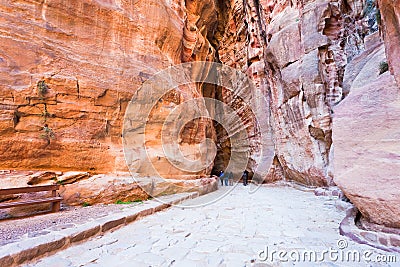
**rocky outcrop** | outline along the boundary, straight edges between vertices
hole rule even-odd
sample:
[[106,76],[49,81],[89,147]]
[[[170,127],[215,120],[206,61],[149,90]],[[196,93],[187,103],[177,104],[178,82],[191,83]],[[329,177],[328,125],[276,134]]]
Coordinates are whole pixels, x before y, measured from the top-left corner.
[[[4,1],[0,8],[2,18],[0,44],[0,152],[1,156],[0,169],[40,169],[86,171],[93,173],[102,173],[127,170],[121,141],[122,123],[127,105],[137,88],[154,73],[170,65],[193,60],[214,60],[215,50],[208,39],[215,29],[217,20],[217,8],[214,1],[137,1],[133,2],[109,1],[91,1],[83,3],[71,1],[52,0],[43,2],[19,1]],[[196,145],[207,130],[211,136],[214,129],[211,122],[197,121],[185,129],[192,134],[184,139],[188,146]],[[169,94],[159,108],[180,103],[184,98],[179,95]],[[201,96],[202,86],[190,86],[186,92],[186,99]],[[162,120],[150,124],[155,137],[161,129]],[[187,174],[173,172],[169,175]],[[210,172],[211,168],[202,174]]]
[[118,202],[132,202],[145,200],[151,197],[157,198],[161,196],[185,192],[197,192],[201,195],[211,192],[217,189],[217,181],[213,178],[208,178],[188,180],[173,180],[171,179],[165,180],[158,177],[134,178],[129,175],[101,175],[93,176],[79,183],[67,184],[61,187],[60,193],[63,198],[63,203],[70,205],[90,205],[102,203],[106,204],[110,204]]
[[[272,165],[263,167],[270,170],[261,178],[267,181],[285,178],[310,185],[326,185],[332,183],[331,140],[332,131],[331,116],[331,107],[340,102],[346,93],[342,88],[344,68],[348,61],[364,48],[362,37],[366,30],[361,21],[363,6],[361,1],[348,2],[334,1],[250,1],[231,1],[231,5],[226,5],[232,15],[228,19],[227,27],[220,42],[219,55],[222,62],[247,72],[259,89],[269,101],[270,106],[264,108],[267,116],[258,121],[267,120],[271,122],[275,155]],[[254,156],[255,162],[251,169],[256,170],[254,166],[263,165],[263,161]],[[222,95],[222,99],[229,103],[229,98]]]
[[[111,204],[118,202],[126,203],[145,200],[151,197],[155,198],[167,195],[186,192],[196,192],[201,195],[211,192],[217,189],[218,185],[216,177],[211,177],[199,179],[162,179],[166,177],[148,177],[132,176],[131,174],[123,172],[118,172],[107,174],[99,174],[91,176],[86,172],[76,172],[70,171],[66,172],[40,171],[15,171],[0,172],[0,188],[20,187],[24,187],[28,185],[41,185],[60,184],[60,189],[56,192],[59,196],[63,197],[62,204],[71,205],[78,205]],[[4,214],[18,215],[40,211],[48,210],[49,204],[30,206],[23,208],[19,207],[7,210]],[[39,192],[21,196],[17,194],[13,195],[5,195],[0,197],[0,202],[21,198],[26,199],[36,199],[51,194],[47,192]]]
[[400,8],[399,3],[395,1],[383,0],[378,0],[380,12],[380,16],[382,21],[383,27],[383,35],[385,42],[386,51],[386,55],[388,60],[390,71],[394,76],[396,80],[398,85],[400,86],[400,60],[399,62],[400,54],[400,45],[399,47],[400,39]]
[[375,46],[359,55],[346,68],[345,75],[345,81],[350,87],[348,96],[338,105],[334,109],[333,137],[334,151],[335,181],[345,194],[357,207],[365,219],[373,223],[384,225],[390,227],[400,227],[400,201],[398,189],[400,185],[398,175],[400,168],[400,124],[398,118],[400,111],[400,96],[399,89],[393,77],[387,72],[379,76],[379,63],[386,60],[383,44],[376,44]]
[[[335,181],[354,204],[360,212],[364,221],[389,227],[400,227],[400,216],[398,190],[399,183],[397,178],[400,168],[399,156],[400,144],[398,140],[400,125],[396,117],[400,112],[399,67],[398,63],[399,53],[399,10],[395,2],[385,1],[379,1],[379,10],[375,10],[374,14],[380,27],[380,32],[366,37],[366,50],[361,54],[353,59],[346,67],[344,75],[343,88],[348,94],[344,101],[334,108],[333,140],[334,148]],[[394,77],[385,71],[385,62],[389,62],[389,71]],[[384,39],[384,45],[380,40],[381,34]]]

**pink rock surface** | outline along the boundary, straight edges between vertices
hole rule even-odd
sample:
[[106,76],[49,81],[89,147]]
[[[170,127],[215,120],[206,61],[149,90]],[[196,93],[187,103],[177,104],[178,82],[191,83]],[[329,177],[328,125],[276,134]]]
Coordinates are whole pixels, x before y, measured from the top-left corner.
[[333,136],[335,181],[345,194],[356,206],[365,218],[371,222],[392,227],[400,227],[400,181],[399,177],[400,167],[400,122],[398,118],[400,111],[400,91],[393,77],[387,72],[379,76],[379,62],[385,59],[382,46],[380,46],[377,53],[370,54],[366,53],[360,55],[360,59],[365,57],[367,61],[360,71],[353,83],[349,94],[334,110]]
[[[294,180],[305,184],[323,186],[332,183],[331,137],[332,133],[331,112],[332,106],[340,102],[343,96],[343,74],[346,63],[363,49],[362,36],[364,30],[362,26],[358,27],[362,20],[362,1],[352,1],[348,6],[342,3],[334,3],[328,1],[251,1],[233,1],[226,6],[232,14],[228,21],[218,52],[223,63],[246,71],[269,102],[269,107],[263,107],[266,114],[258,123],[270,121],[273,142],[274,158],[273,162],[257,158],[256,148],[251,151],[252,163],[250,167],[253,171],[262,165],[261,180],[272,181],[279,179]],[[229,96],[222,95],[222,100],[229,103]],[[340,43],[343,39],[348,40],[345,44]],[[268,147],[264,142],[264,149]]]

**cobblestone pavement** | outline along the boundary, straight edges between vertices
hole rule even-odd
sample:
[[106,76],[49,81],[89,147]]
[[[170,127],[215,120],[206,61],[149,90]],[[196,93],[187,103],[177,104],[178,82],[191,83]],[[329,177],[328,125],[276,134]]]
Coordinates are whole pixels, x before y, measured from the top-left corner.
[[[286,186],[269,185],[260,187],[254,193],[255,185],[244,187],[240,185],[230,192],[231,187],[224,187],[215,192],[198,198],[185,201],[184,205],[210,204],[195,208],[174,207],[144,218],[130,225],[42,259],[26,266],[82,266],[86,267],[97,266],[303,266],[400,266],[400,255],[386,252],[353,242],[339,234],[338,227],[345,214],[346,203],[331,197],[317,197],[311,192],[302,191]],[[395,261],[395,263],[377,263],[377,261]],[[227,194],[218,201],[212,201],[223,194]]]

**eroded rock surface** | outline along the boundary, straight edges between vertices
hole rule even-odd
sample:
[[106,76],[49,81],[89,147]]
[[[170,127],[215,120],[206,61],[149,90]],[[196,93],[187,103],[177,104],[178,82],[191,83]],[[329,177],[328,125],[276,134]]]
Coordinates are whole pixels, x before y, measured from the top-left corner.
[[393,74],[396,80],[398,85],[400,86],[400,45],[399,47],[400,39],[400,8],[399,3],[395,1],[383,0],[378,0],[383,27],[383,36],[385,40],[386,53],[390,68],[391,73]]
[[[103,1],[78,2],[51,0],[44,3],[28,1],[4,1],[0,8],[2,18],[0,44],[0,135],[1,168],[87,171],[101,173],[127,170],[123,154],[121,138],[122,124],[126,107],[134,92],[153,74],[170,65],[192,60],[214,60],[214,50],[207,38],[216,26],[217,15],[214,1],[157,1],[137,1],[133,2]],[[212,135],[213,131],[211,122],[198,121],[189,126],[191,137],[184,139],[189,146],[199,143],[205,134]],[[178,94],[166,96],[161,107],[180,103],[184,98]],[[201,87],[192,85],[187,88],[187,98],[202,96]],[[162,121],[156,121],[150,125],[155,136],[160,130]],[[211,171],[212,165],[202,175]]]
[[78,205],[87,204],[91,205],[100,203],[109,204],[115,203],[119,201],[126,202],[131,202],[145,200],[151,197],[156,197],[185,192],[197,192],[202,195],[213,191],[217,189],[217,181],[213,178],[208,178],[188,180],[175,180],[171,179],[165,180],[158,177],[134,178],[128,174],[110,175],[96,175],[78,183],[68,184],[60,188],[60,193],[63,197],[63,203],[70,205]]
[[367,220],[390,227],[400,227],[400,201],[398,189],[400,185],[399,175],[400,165],[400,123],[398,119],[400,112],[400,92],[393,77],[387,72],[379,76],[379,63],[386,60],[383,43],[366,51],[353,60],[346,69],[345,76],[350,87],[350,93],[334,110],[334,125],[333,130],[335,181],[341,188],[345,194],[356,206]]
[[[165,156],[160,138],[165,117],[181,103],[204,96],[223,101],[237,112],[248,136],[248,169],[253,172],[255,181],[294,180],[307,185],[327,186],[336,182],[367,219],[375,223],[399,227],[398,195],[395,191],[398,166],[398,97],[400,77],[399,42],[399,9],[396,1],[378,0],[381,17],[374,1],[348,0],[296,1],[252,0],[208,1],[136,1],[132,3],[117,1],[93,1],[82,3],[68,1],[50,0],[43,3],[28,1],[4,1],[1,7],[0,46],[0,167],[6,169],[66,170],[96,173],[126,171],[121,139],[122,123],[128,103],[139,87],[156,72],[174,64],[197,61],[218,61],[245,72],[255,84],[253,91],[246,91],[241,100],[233,95],[243,89],[234,78],[226,77],[232,89],[202,83],[186,85],[169,92],[155,102],[148,117],[141,116],[143,102],[137,101],[138,120],[148,119],[146,145],[150,151],[150,162],[160,175],[188,188],[198,187],[211,172],[224,169],[232,152],[232,145],[226,129],[208,119],[199,118],[183,126],[178,139],[184,155],[193,160],[205,149],[204,139],[216,140],[219,146],[215,161],[200,171],[175,168]],[[91,189],[89,179],[69,186],[71,202],[94,201],[113,201],[111,196],[128,190],[135,191],[136,184],[118,180],[99,179]],[[149,166],[141,163],[146,154],[130,155],[127,163],[138,162],[136,172],[140,176],[149,175]],[[44,173],[38,176],[23,178],[35,185],[54,175]],[[191,73],[196,77],[207,77],[211,72],[205,64]],[[390,72],[379,75],[379,65],[387,60]],[[160,187],[160,191],[175,192],[168,183]],[[76,191],[85,192],[85,196],[73,201]],[[71,174],[66,180],[81,179]],[[207,181],[205,188],[215,186]],[[169,126],[176,127],[180,122],[174,122]],[[208,107],[211,114],[216,111]],[[272,155],[264,151],[275,151]]]
[[[332,183],[331,137],[332,133],[331,112],[332,106],[341,101],[345,93],[342,86],[344,69],[349,60],[360,52],[365,47],[361,36],[369,29],[363,27],[361,16],[363,5],[360,0],[349,3],[337,1],[277,1],[230,1],[231,5],[226,4],[226,8],[230,10],[226,29],[222,37],[219,53],[222,62],[247,72],[253,79],[258,88],[270,102],[270,107],[262,107],[267,115],[263,118],[257,118],[259,124],[268,119],[271,124],[275,154],[272,165],[264,167],[261,180],[270,181],[284,178],[294,180],[310,185],[327,185]],[[254,158],[253,171],[255,166],[263,164],[263,160]],[[222,95],[223,100],[229,102],[230,98]]]

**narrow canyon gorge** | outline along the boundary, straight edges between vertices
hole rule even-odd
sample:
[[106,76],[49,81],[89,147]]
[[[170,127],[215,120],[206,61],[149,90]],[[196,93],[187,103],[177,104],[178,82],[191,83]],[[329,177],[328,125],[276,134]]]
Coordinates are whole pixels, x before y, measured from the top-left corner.
[[[338,186],[368,222],[393,228],[400,228],[400,71],[400,2],[396,0],[162,0],[133,1],[115,0],[74,1],[70,0],[2,0],[0,11],[0,169],[25,171],[78,172],[88,174],[76,183],[65,185],[66,195],[81,190],[94,192],[109,182],[104,175],[128,173],[140,178],[159,176],[183,187],[213,185],[210,176],[226,168],[233,154],[242,153],[233,164],[244,164],[255,183],[268,183],[283,180],[314,187]],[[144,85],[160,72],[181,63],[193,65],[190,74],[197,82],[181,85],[156,98]],[[212,99],[206,107],[210,117],[198,117],[182,125],[175,119],[167,127],[180,129],[176,140],[161,138],[166,117],[184,102],[203,98]],[[180,169],[168,159],[164,149],[170,142],[178,142],[186,158],[193,159],[204,156],[205,168]],[[245,88],[231,72],[224,72],[222,64],[243,73],[253,84]],[[238,132],[244,133],[247,151],[234,151],[233,138]],[[146,194],[125,184],[119,188],[116,184],[107,194],[123,195],[132,189],[138,196]],[[113,201],[118,198],[99,194],[96,202]],[[124,134],[135,136],[129,140],[130,148],[124,148]],[[209,152],[207,139],[213,141],[215,150]],[[216,113],[227,126],[212,119]],[[242,170],[233,168],[235,177],[239,178]],[[216,103],[223,103],[225,112],[219,114],[220,109]],[[146,124],[146,129],[135,127],[142,123]],[[186,114],[197,113],[194,108]]]

